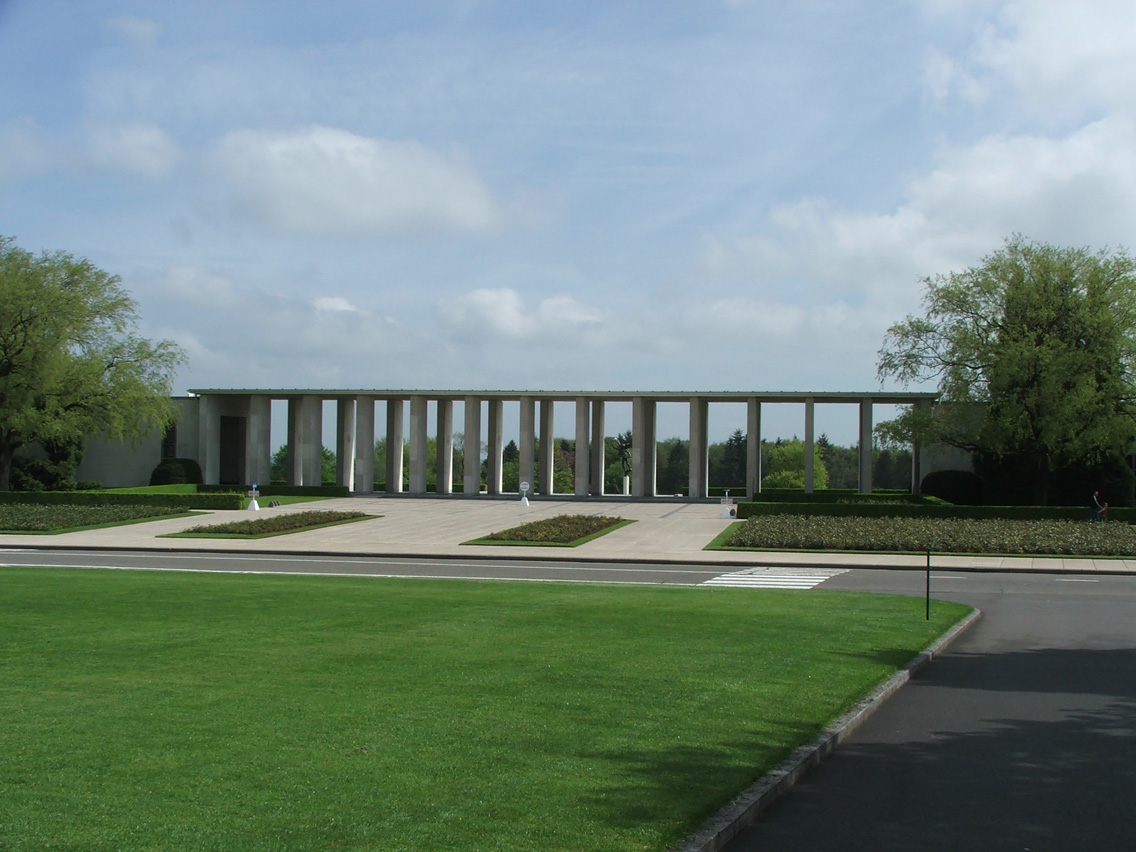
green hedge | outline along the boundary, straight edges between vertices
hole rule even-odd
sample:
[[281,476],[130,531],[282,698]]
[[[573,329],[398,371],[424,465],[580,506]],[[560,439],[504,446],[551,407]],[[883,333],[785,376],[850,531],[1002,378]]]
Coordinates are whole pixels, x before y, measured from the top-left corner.
[[1136,556],[1136,528],[1127,523],[1092,524],[1073,520],[1028,520],[1004,519],[823,517],[781,514],[754,518],[736,526],[720,546],[726,548],[893,552],[1040,554],[1119,556]]
[[[1037,520],[1088,520],[1089,513],[1088,507],[1050,506],[958,506],[929,500],[920,504],[853,502],[843,503],[816,503],[810,504],[792,503],[742,502],[737,505],[737,518],[744,519],[752,517],[785,514],[821,517],[894,517],[927,518]],[[1136,523],[1136,507],[1109,507],[1109,520]]]
[[109,505],[134,505],[170,507],[184,509],[202,509],[225,510],[242,508],[241,494],[232,493],[169,494],[165,493],[148,494],[144,493],[117,493],[109,491],[72,491],[68,492],[0,492],[0,502],[11,504],[100,506]]
[[[346,486],[331,485],[311,486],[297,486],[281,484],[258,485],[259,497],[286,496],[334,497],[347,497],[350,493]],[[246,496],[252,485],[211,485],[199,487],[211,492],[234,493]]]
[[[869,494],[864,494],[855,489],[824,489],[806,493],[800,489],[766,489],[755,495],[753,502],[792,503],[830,503],[845,502],[851,499],[866,501],[902,499],[920,503],[927,498],[919,495],[912,495],[909,489],[875,489]],[[737,493],[744,494],[744,488]]]

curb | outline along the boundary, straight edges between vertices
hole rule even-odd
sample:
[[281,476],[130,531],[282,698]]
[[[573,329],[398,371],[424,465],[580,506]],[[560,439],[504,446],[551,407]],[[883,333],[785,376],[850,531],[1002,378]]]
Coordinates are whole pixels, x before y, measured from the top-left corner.
[[743,829],[755,821],[760,814],[782,795],[788,792],[809,769],[818,764],[878,709],[888,697],[910,680],[911,676],[944,652],[947,647],[980,618],[982,612],[976,609],[930,646],[812,740],[796,750],[776,767],[752,785],[710,818],[680,846],[672,848],[672,852],[718,852]]

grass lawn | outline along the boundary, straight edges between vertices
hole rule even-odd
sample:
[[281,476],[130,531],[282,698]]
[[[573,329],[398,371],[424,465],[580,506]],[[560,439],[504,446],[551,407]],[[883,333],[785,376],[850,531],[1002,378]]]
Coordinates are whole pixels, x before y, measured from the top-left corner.
[[929,643],[967,611],[962,606],[937,602],[927,623],[921,599],[824,592],[193,574],[0,567],[0,849],[149,850],[596,850],[664,850]]

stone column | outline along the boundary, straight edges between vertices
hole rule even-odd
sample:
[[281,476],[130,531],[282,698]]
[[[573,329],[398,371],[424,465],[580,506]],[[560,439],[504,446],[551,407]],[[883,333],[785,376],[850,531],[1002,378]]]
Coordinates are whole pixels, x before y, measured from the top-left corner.
[[535,413],[536,404],[534,398],[530,396],[523,396],[520,400],[519,425],[519,483],[529,483],[531,494],[534,481]]
[[387,422],[386,439],[386,492],[391,493],[401,493],[403,489],[404,435],[404,399],[388,399],[386,403],[386,418]]
[[198,414],[199,418],[199,461],[205,484],[220,484],[220,421],[215,399],[210,395],[199,396]]
[[336,485],[347,487],[349,491],[354,491],[356,428],[356,400],[352,398],[346,399],[341,398],[336,400],[336,425],[337,439],[336,462]]
[[812,494],[814,490],[815,471],[814,456],[814,399],[810,397],[805,400],[804,455],[804,490],[806,494]]
[[575,453],[574,476],[574,496],[587,496],[589,492],[589,477],[590,465],[589,442],[589,429],[590,417],[589,400],[585,397],[577,397],[575,401]]
[[606,456],[605,421],[605,402],[595,398],[592,402],[591,489],[591,493],[601,497],[605,492]]
[[464,445],[463,490],[466,495],[480,495],[481,460],[480,455],[481,431],[481,400],[475,397],[466,397],[464,405],[465,410],[464,417],[465,422]]
[[859,466],[859,484],[861,493],[871,493],[872,487],[873,442],[872,435],[873,406],[871,398],[865,398],[860,401]]
[[487,467],[487,494],[500,495],[503,489],[503,401],[499,399],[491,399],[488,403]]
[[541,399],[540,404],[540,444],[538,465],[540,480],[540,494],[545,495],[550,495],[554,493],[554,438],[553,434],[554,426],[554,402],[550,399]]
[[689,496],[692,500],[707,498],[708,492],[708,401],[699,397],[694,397],[690,399],[689,422]]
[[304,428],[302,414],[302,397],[290,397],[287,401],[288,427],[286,462],[286,480],[289,485],[297,486],[303,484],[303,436]]
[[354,490],[359,493],[370,493],[374,491],[375,415],[375,401],[373,397],[364,396],[356,398],[356,432],[354,482]]
[[[911,449],[912,455],[912,477],[911,488],[912,494],[920,494],[922,480],[924,476],[924,471],[929,468],[929,449],[913,442]],[[928,401],[920,401],[915,404],[915,409],[921,413],[929,411],[933,404]]]
[[426,478],[428,431],[427,425],[428,401],[425,396],[415,395],[410,398],[410,442],[409,493],[421,495],[426,493]]
[[762,475],[761,466],[760,434],[761,430],[761,404],[756,397],[750,397],[747,402],[747,498],[753,500],[761,491],[761,479]]
[[453,494],[453,444],[454,440],[453,425],[453,401],[449,399],[441,399],[437,401],[436,426],[436,494]]
[[246,439],[246,482],[269,486],[271,478],[271,398],[263,395],[249,395],[248,404]]
[[657,404],[655,400],[636,396],[633,400],[632,456],[632,495],[638,497],[654,496],[656,492],[656,418]]
[[322,484],[322,400],[319,396],[306,395],[301,398],[301,412],[302,432],[301,438],[302,452],[302,486],[318,486]]

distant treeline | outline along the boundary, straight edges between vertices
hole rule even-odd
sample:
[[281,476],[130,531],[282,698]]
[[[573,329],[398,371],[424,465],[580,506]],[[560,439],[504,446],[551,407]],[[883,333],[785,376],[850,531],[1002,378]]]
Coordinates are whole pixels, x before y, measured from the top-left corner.
[[[804,443],[799,438],[761,441],[762,488],[804,488]],[[859,448],[836,446],[823,433],[814,443],[814,488],[855,489],[859,484]],[[708,448],[709,487],[744,490],[746,485],[746,435],[738,429],[725,442],[711,443]],[[657,443],[656,493],[663,494],[685,494],[689,487],[689,440],[670,437]],[[882,450],[873,452],[873,486],[877,488],[910,488],[912,456],[910,450]],[[620,450],[631,445],[630,431],[605,439],[605,493],[620,493],[623,488],[624,466]],[[553,455],[554,493],[571,493],[574,487],[575,439],[558,438]],[[503,491],[519,491],[519,447],[511,440],[503,450]],[[453,475],[455,490],[461,490],[465,458],[463,434],[454,434]],[[286,447],[281,445],[272,458],[272,480],[283,481],[286,477]],[[380,438],[375,445],[375,477],[379,483],[385,478],[386,438]],[[436,438],[427,438],[427,483],[436,483]],[[336,453],[323,448],[323,477],[326,482],[335,482]],[[409,484],[409,452],[403,451],[403,487]],[[534,491],[542,492],[539,471],[535,471]],[[481,476],[484,483],[487,464],[481,460]],[[484,457],[484,444],[479,455]],[[539,439],[535,451],[539,455]]]

